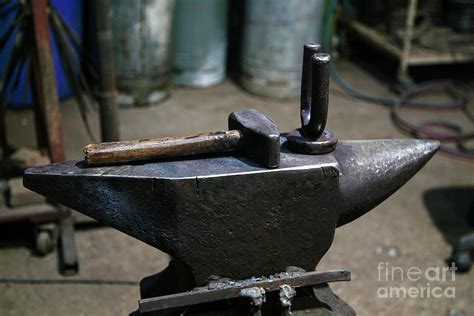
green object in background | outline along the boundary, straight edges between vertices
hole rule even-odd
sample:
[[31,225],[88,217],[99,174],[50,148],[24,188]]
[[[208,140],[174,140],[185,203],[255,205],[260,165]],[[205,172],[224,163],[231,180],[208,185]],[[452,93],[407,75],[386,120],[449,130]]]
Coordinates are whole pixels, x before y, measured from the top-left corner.
[[228,0],[176,0],[176,5],[174,13],[173,32],[173,60],[172,83],[179,85],[198,87],[205,87],[217,84],[224,80],[226,71],[227,28],[228,6]]
[[170,56],[172,19],[175,0],[115,0],[111,1],[113,42],[115,64],[119,94],[118,102],[122,105],[142,105],[161,101],[169,95],[168,87],[170,82],[171,62]]

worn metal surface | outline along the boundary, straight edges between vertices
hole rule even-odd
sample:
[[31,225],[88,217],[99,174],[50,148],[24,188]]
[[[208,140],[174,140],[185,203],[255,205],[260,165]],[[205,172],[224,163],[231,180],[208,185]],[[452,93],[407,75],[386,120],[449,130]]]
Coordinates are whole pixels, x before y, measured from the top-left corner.
[[200,87],[206,87],[217,84],[225,79],[227,50],[227,32],[228,0],[177,0],[174,12],[173,25],[173,67],[172,80],[174,84],[187,86]]
[[322,154],[330,152],[334,150],[337,144],[338,138],[330,130],[325,130],[328,112],[329,96],[329,69],[330,57],[328,54],[320,53],[320,46],[315,44],[304,45],[300,108],[301,128],[291,131],[287,136],[289,148],[296,152],[306,154]]
[[303,135],[303,130],[300,128],[291,131],[287,136],[289,148],[293,151],[304,154],[322,154],[330,152],[334,150],[337,144],[338,140],[337,136],[333,132],[328,130],[324,130],[320,137],[314,140],[307,138]]
[[249,158],[258,163],[270,168],[275,168],[279,166],[280,158],[280,134],[275,122],[270,118],[264,114],[252,109],[247,109],[231,113],[229,117],[228,124],[230,130],[239,130],[241,133],[243,138],[240,147],[243,153]]
[[[324,155],[303,155],[290,152],[283,145],[279,169],[264,169],[244,156],[202,157],[192,160],[179,160],[119,166],[86,168],[82,162],[75,161],[31,168],[26,171],[24,181],[26,187],[85,214],[168,253],[189,265],[198,286],[205,284],[211,275],[241,279],[283,271],[288,266],[296,266],[312,271],[331,245],[336,227],[354,220],[387,198],[409,179],[434,155],[440,144],[436,141],[414,140],[371,140],[367,141],[341,141],[334,152]],[[282,144],[287,140],[281,137]]]
[[303,126],[308,125],[311,114],[311,110],[312,106],[311,102],[312,98],[312,59],[315,53],[321,53],[321,45],[317,44],[305,44],[303,47],[303,56],[302,75],[301,84],[300,107],[300,113],[301,125]]
[[[210,285],[185,292],[174,294],[150,298],[139,300],[140,312],[146,312],[198,304],[239,297],[244,297],[259,300],[261,305],[265,301],[260,301],[265,296],[265,291],[270,292],[281,290],[282,286],[284,289],[283,295],[285,299],[285,305],[295,295],[287,288],[304,287],[323,283],[343,281],[349,281],[351,277],[350,271],[344,270],[332,270],[334,271],[316,272],[288,272],[280,273],[267,277],[254,278],[245,280],[224,282]],[[261,292],[259,289],[264,289],[263,296],[260,296]]]
[[114,57],[117,75],[117,87],[119,91],[119,103],[127,105],[137,105],[160,101],[169,95],[168,87],[171,73],[171,62],[170,58],[172,17],[172,13],[174,6],[174,0],[155,0],[139,1],[117,0],[111,2],[112,12],[112,25],[114,49]]
[[311,86],[311,102],[308,108],[308,103],[301,104],[301,113],[302,129],[306,137],[313,139],[319,138],[325,129],[327,119],[329,98],[329,75],[330,55],[322,53],[315,53],[310,60],[310,65],[303,64],[303,67],[310,67],[312,73],[310,82]]
[[318,43],[324,0],[308,0],[303,2],[298,0],[246,0],[245,5],[245,14],[243,30],[241,65],[241,83],[245,89],[255,94],[272,98],[282,98],[297,97],[300,90],[301,70],[301,43]]

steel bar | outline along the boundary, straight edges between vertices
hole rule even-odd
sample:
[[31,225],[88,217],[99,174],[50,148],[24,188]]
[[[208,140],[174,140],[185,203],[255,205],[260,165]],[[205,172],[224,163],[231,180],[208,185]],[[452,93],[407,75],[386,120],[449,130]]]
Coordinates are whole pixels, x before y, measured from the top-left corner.
[[110,0],[98,0],[94,1],[95,7],[95,17],[97,40],[98,61],[100,88],[98,97],[100,108],[100,117],[101,137],[102,141],[118,141],[120,138],[120,128],[118,107],[116,99],[117,95],[115,77],[115,68],[113,56],[113,49],[110,13]]
[[304,126],[308,125],[310,120],[311,114],[312,83],[312,57],[317,53],[321,53],[321,46],[317,44],[305,44],[303,54],[302,79],[301,84],[300,109],[300,113],[301,125]]
[[233,287],[211,290],[204,288],[182,293],[175,294],[145,299],[139,300],[139,308],[142,313],[147,312],[192,305],[233,298],[239,297],[242,289],[248,288],[259,287],[264,289],[268,292],[278,291],[280,286],[285,284],[292,287],[301,287],[310,286],[323,283],[342,281],[350,281],[350,271],[344,270],[336,270],[334,271],[302,273],[298,275],[285,278],[279,278],[266,280],[240,287]]
[[56,86],[56,79],[51,47],[47,8],[47,0],[30,0],[30,5],[33,21],[33,32],[35,45],[33,63],[33,91],[35,103],[36,119],[39,142],[40,146],[46,146],[50,156],[51,162],[60,162],[64,161],[63,137],[61,127],[61,117],[60,108]]
[[312,95],[311,100],[311,116],[309,122],[306,126],[302,126],[304,133],[310,138],[316,140],[322,135],[326,126],[329,101],[329,93],[330,61],[330,55],[322,53],[318,53],[313,56],[311,62],[312,75],[311,82],[311,91]]
[[[306,86],[310,84],[311,88],[309,92],[311,96],[308,105],[308,97],[301,100],[302,102],[300,112],[302,124],[301,128],[304,136],[309,139],[316,140],[321,136],[325,128],[327,119],[329,96],[329,69],[330,57],[328,54],[320,53],[315,53],[311,56],[309,64],[305,63],[302,67],[310,68],[302,71],[311,73],[311,75],[307,75],[302,81],[302,89],[307,90]],[[310,54],[305,51],[305,53]]]
[[330,130],[325,130],[328,112],[329,98],[330,55],[319,52],[320,48],[319,45],[305,45],[304,48],[302,81],[301,86],[302,93],[300,101],[300,116],[302,125],[301,128],[293,130],[287,135],[288,143],[288,147],[293,151],[303,154],[325,154],[334,150],[337,144],[338,138]]

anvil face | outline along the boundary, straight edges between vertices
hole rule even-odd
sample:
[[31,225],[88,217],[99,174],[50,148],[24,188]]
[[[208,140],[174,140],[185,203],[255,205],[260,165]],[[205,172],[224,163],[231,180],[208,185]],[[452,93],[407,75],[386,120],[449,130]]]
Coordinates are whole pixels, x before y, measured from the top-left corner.
[[142,164],[89,168],[76,161],[31,168],[26,171],[24,181],[26,187],[62,204],[79,211],[170,254],[186,263],[192,271],[197,285],[205,285],[210,275],[240,279],[283,271],[288,266],[298,266],[309,271],[314,268],[331,245],[336,227],[351,221],[368,211],[394,192],[423,166],[437,150],[439,143],[432,141],[408,140],[382,140],[378,141],[341,141],[333,153],[324,155],[303,155],[290,152],[282,146],[280,169],[264,169],[249,160],[239,156],[203,157],[187,160],[164,161]]

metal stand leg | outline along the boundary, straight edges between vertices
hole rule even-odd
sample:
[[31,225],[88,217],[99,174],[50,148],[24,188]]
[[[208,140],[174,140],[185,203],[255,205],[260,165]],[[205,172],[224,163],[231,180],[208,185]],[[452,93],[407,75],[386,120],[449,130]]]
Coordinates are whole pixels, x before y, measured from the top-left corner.
[[[61,114],[59,100],[56,87],[56,81],[49,29],[48,18],[48,0],[29,0],[33,21],[32,33],[35,41],[32,75],[32,88],[34,99],[34,105],[38,143],[38,147],[42,150],[47,149],[51,162],[61,162],[65,160],[61,122]],[[60,219],[59,254],[60,260],[59,264],[61,273],[66,274],[76,274],[78,271],[78,264],[74,236],[74,224],[69,210],[68,215]]]
[[58,248],[60,261],[59,268],[61,273],[65,275],[74,275],[78,273],[79,267],[77,255],[76,251],[76,247],[74,233],[74,219],[70,215],[60,220],[60,225],[59,246]]
[[61,127],[61,117],[59,101],[56,88],[56,80],[48,25],[47,0],[29,0],[33,18],[33,27],[32,31],[34,35],[35,45],[33,63],[33,79],[32,84],[34,99],[34,104],[38,142],[40,149],[47,148],[51,162],[60,162],[64,161],[63,139]]

